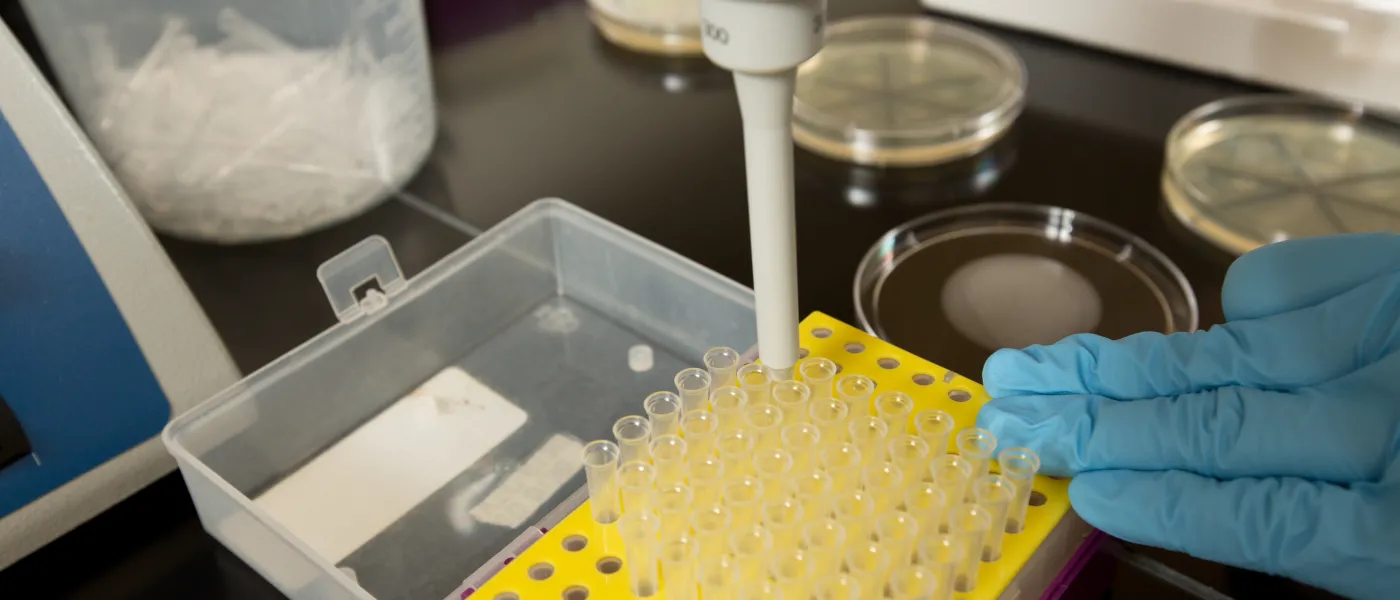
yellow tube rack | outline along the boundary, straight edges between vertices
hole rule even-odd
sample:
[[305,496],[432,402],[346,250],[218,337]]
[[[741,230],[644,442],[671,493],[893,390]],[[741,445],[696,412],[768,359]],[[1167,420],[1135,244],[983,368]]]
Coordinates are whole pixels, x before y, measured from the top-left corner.
[[[473,600],[543,600],[632,599],[623,543],[615,525],[599,525],[593,521],[586,501],[470,595]],[[953,415],[958,431],[974,425],[978,409],[990,399],[980,385],[822,313],[813,313],[801,323],[801,347],[812,356],[828,357],[842,367],[841,374],[862,374],[877,382],[879,391],[897,390],[908,394],[917,401],[914,413],[936,407]],[[1070,510],[1067,481],[1038,476],[1033,487],[1035,494],[1023,532],[1006,535],[1001,560],[982,564],[974,592],[957,594],[958,600],[1035,599],[1069,558],[1089,531]],[[1017,577],[1034,560],[1037,573],[1029,582]],[[653,598],[665,598],[664,587]]]

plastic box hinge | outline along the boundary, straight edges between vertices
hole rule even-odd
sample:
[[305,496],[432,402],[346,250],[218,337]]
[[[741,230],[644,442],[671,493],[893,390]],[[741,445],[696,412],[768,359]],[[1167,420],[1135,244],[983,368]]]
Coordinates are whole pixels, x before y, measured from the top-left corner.
[[332,307],[340,322],[347,323],[366,315],[375,313],[387,306],[392,299],[407,288],[407,284],[391,247],[385,238],[376,235],[365,239],[323,263],[317,268],[317,276]]

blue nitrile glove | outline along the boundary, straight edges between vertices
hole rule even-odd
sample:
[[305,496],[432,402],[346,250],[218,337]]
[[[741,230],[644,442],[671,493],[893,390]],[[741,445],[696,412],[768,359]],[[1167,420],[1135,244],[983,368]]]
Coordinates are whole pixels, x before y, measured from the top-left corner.
[[1092,335],[1073,336],[1054,345],[996,352],[986,363],[983,381],[994,400],[981,410],[978,423],[996,434],[1002,447],[1025,446],[1041,453],[1044,474],[1072,476],[1069,499],[1088,523],[1125,540],[1186,552],[1205,559],[1287,576],[1352,597],[1400,599],[1400,320],[1400,235],[1373,234],[1324,237],[1270,245],[1239,258],[1230,270],[1221,295],[1228,324],[1192,334],[1138,334],[1116,342]]

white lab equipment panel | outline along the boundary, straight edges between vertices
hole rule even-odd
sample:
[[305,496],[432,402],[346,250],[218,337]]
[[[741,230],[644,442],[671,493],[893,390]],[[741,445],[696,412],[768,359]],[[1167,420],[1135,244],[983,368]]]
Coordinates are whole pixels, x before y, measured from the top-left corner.
[[1400,2],[1377,2],[1325,0],[921,0],[925,7],[1195,69],[1261,83],[1302,90],[1393,109],[1400,108]]

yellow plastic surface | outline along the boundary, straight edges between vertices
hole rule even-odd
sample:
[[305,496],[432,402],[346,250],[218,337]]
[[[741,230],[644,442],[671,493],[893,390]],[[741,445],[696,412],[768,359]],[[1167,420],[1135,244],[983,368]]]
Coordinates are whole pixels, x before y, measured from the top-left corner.
[[[595,524],[586,501],[472,595],[472,600],[535,600],[628,599],[636,597],[630,593],[627,566],[612,574],[600,573],[599,564],[611,560],[621,561],[626,556],[616,526]],[[978,409],[990,399],[980,385],[822,313],[813,313],[801,323],[801,346],[812,355],[830,358],[843,368],[839,376],[856,372],[876,380],[879,391],[901,390],[916,399],[915,413],[935,407],[953,414],[958,430],[973,426]],[[1038,475],[1033,489],[1045,497],[1045,504],[1029,508],[1025,530],[1005,537],[1002,559],[981,566],[975,592],[957,595],[959,600],[995,600],[1069,510],[1068,480],[1054,480]],[[531,577],[532,567],[547,563],[553,572],[542,581]],[[577,542],[579,536],[588,540],[582,550],[570,551],[565,546],[570,541]],[[565,594],[570,587],[587,589],[587,596]],[[969,398],[959,403],[952,398]],[[652,597],[664,598],[664,591]]]

